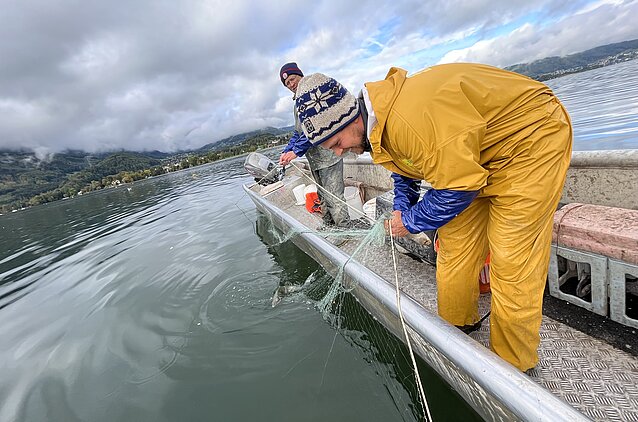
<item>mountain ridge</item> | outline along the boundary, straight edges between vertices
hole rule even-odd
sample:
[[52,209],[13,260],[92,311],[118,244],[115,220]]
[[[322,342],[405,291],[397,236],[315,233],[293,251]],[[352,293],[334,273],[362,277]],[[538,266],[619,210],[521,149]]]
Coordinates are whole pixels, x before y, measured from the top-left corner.
[[597,68],[630,60],[638,59],[638,39],[635,39],[596,47],[580,52],[564,56],[552,56],[530,62],[517,64],[505,67],[504,69],[523,74],[537,80],[542,81],[551,79],[569,74],[581,72]]

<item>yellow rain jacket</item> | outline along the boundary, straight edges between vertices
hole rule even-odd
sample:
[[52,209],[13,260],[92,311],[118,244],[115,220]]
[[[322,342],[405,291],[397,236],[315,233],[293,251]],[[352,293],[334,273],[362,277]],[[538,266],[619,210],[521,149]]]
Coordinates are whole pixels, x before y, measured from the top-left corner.
[[385,80],[365,84],[377,122],[370,134],[373,161],[391,171],[413,179],[426,180],[435,189],[479,191],[479,195],[463,212],[439,229],[440,249],[437,261],[437,274],[439,314],[454,325],[474,324],[478,319],[478,274],[489,251],[491,256],[492,313],[490,319],[490,339],[492,350],[523,371],[536,365],[542,311],[542,296],[548,268],[553,213],[560,198],[571,154],[571,125],[566,111],[547,86],[524,76],[489,66],[476,64],[448,64],[431,67],[407,78],[405,69],[391,68]]

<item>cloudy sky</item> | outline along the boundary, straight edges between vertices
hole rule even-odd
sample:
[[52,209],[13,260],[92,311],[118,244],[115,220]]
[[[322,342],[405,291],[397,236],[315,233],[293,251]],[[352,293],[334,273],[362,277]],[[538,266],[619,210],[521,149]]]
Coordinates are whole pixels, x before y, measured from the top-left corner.
[[282,127],[292,124],[292,99],[278,79],[278,69],[285,61],[297,61],[305,72],[321,72],[334,76],[354,92],[366,81],[382,79],[390,66],[400,66],[412,72],[437,63],[472,61],[504,66],[554,55],[565,55],[604,44],[638,38],[638,1],[458,0],[359,0],[234,1],[202,0],[107,0],[1,0],[0,15],[0,149],[30,148],[42,154],[73,148],[92,152],[118,149],[175,151],[195,148],[231,135],[268,126]]

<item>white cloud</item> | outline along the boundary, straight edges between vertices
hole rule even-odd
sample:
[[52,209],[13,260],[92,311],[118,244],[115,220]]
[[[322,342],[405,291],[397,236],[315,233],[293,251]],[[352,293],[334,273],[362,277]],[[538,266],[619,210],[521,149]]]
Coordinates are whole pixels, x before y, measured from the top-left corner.
[[[399,65],[413,72],[434,63],[444,54],[443,61],[472,60],[504,65],[554,54],[567,54],[610,42],[638,38],[632,17],[638,15],[635,2],[574,0],[570,2],[511,0],[448,1],[368,0],[349,2],[330,0],[237,1],[205,0],[174,3],[149,0],[121,3],[116,0],[78,3],[74,0],[47,1],[25,0],[3,4],[0,26],[0,148],[30,147],[44,154],[70,148],[96,151],[123,148],[137,150],[173,150],[195,148],[237,133],[267,126],[283,126],[293,124],[291,95],[279,81],[277,71],[284,62],[296,60],[306,73],[321,72],[334,76],[355,93],[365,81],[382,79],[391,65]],[[447,47],[469,38],[478,40],[472,46],[445,54]],[[504,26],[527,21],[517,30],[495,37]]]
[[635,23],[635,18],[638,14],[638,2],[601,1],[587,6],[576,13],[552,24],[526,23],[505,35],[486,40],[480,40],[470,47],[448,52],[438,63],[444,63],[465,61],[486,63],[498,66],[505,66],[551,56],[572,54],[596,46],[638,38],[638,27]]

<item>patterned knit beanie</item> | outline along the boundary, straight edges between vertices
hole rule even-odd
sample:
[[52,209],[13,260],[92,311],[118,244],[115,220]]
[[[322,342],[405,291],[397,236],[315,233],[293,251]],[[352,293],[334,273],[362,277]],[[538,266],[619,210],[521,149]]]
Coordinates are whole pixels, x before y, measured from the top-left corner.
[[282,66],[279,73],[282,84],[285,86],[285,80],[291,75],[298,75],[302,77],[304,76],[302,72],[294,61],[289,63],[287,63]]
[[306,137],[313,145],[318,145],[331,137],[356,119],[359,114],[359,107],[356,98],[351,94],[336,80],[319,73],[315,73],[303,78],[298,85],[296,95],[295,106]]

